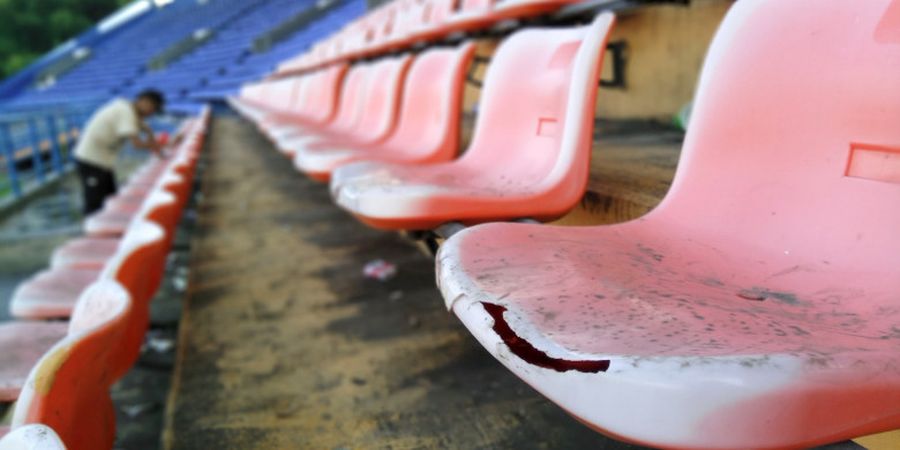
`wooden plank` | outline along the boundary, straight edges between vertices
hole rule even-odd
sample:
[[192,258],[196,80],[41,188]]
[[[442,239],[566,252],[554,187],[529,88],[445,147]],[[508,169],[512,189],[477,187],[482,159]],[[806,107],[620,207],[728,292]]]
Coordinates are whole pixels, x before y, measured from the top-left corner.
[[674,177],[681,147],[680,135],[669,132],[654,132],[632,135],[602,137],[594,144],[588,190],[580,204],[568,215],[554,223],[558,225],[594,225],[624,222],[642,216],[658,205],[666,194]]

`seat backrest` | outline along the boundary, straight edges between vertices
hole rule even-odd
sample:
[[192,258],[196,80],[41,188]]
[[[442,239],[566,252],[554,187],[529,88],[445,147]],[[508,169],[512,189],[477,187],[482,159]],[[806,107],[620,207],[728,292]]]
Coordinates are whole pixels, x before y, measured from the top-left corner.
[[163,277],[168,248],[162,228],[155,224],[147,221],[137,221],[132,224],[124,235],[115,255],[104,266],[100,279],[113,281],[122,286],[129,292],[133,305],[127,320],[129,325],[121,340],[117,353],[113,355],[110,370],[119,376],[124,375],[138,358],[144,335],[149,323],[149,304],[159,287]]
[[350,68],[341,88],[339,108],[336,113],[336,116],[329,128],[335,130],[350,130],[355,126],[362,114],[363,104],[369,80],[371,78],[372,66],[368,64],[359,64]]
[[301,76],[286,78],[293,81],[294,85],[294,91],[285,112],[292,114],[304,111],[308,104],[308,99],[314,90],[321,71],[318,71],[306,74]]
[[373,35],[372,44],[378,44],[390,38],[394,32],[398,11],[399,2],[391,2],[384,5],[372,13]]
[[37,423],[44,424],[55,430],[69,450],[112,448],[115,440],[115,410],[108,390],[117,379],[114,373],[109,370],[111,358],[115,355],[128,324],[127,318],[132,307],[130,297],[126,289],[112,281],[100,281],[87,288],[79,299],[70,321],[70,330],[67,336],[48,351],[31,371],[14,411],[12,423],[14,428]]
[[900,258],[900,83],[900,0],[872,0],[858,3],[841,0],[761,0],[737,2],[727,15],[710,48],[697,91],[692,116],[676,178],[666,199],[652,214],[662,214],[671,222],[707,230],[727,241],[778,254],[813,255],[832,264],[846,264],[854,271],[897,269]]
[[148,220],[159,225],[164,230],[167,240],[171,240],[174,236],[178,223],[180,219],[183,205],[177,200],[176,195],[158,185],[157,187],[150,191],[143,201],[140,209],[135,216],[135,221]]
[[458,13],[472,13],[489,10],[493,5],[495,1],[493,0],[459,0],[459,6]]
[[579,200],[586,187],[592,143],[593,117],[602,57],[614,19],[611,13],[600,14],[590,26],[556,29],[530,29],[515,33],[499,46],[486,73],[477,120],[471,145],[459,162],[481,169],[494,168],[491,173],[517,180],[543,192],[553,189],[568,199]]
[[428,7],[428,2],[410,1],[406,1],[399,7],[392,34],[392,38],[396,39],[404,37],[409,33],[423,25],[425,18],[425,13]]
[[412,59],[408,54],[400,57],[389,58],[381,60],[372,67],[362,107],[362,115],[352,133],[356,136],[368,138],[377,138],[386,136],[396,123],[397,110],[402,92],[402,88],[405,77]]
[[425,0],[423,16],[423,23],[413,29],[420,30],[438,26],[444,23],[454,12],[456,4],[456,0]]
[[265,103],[270,109],[277,110],[289,110],[294,100],[295,93],[299,84],[295,78],[283,79],[268,81],[269,88],[266,95]]
[[386,143],[388,147],[402,151],[408,155],[413,155],[429,152],[437,160],[449,160],[458,152],[458,131],[463,89],[467,69],[476,49],[475,44],[470,42],[454,48],[437,48],[424,52],[417,57],[410,67],[403,90],[402,104],[400,109],[397,127]]
[[305,104],[301,106],[305,117],[312,122],[320,124],[326,123],[333,119],[337,111],[337,105],[342,84],[348,69],[348,65],[344,63],[339,63],[317,72],[314,87],[308,94],[305,99]]

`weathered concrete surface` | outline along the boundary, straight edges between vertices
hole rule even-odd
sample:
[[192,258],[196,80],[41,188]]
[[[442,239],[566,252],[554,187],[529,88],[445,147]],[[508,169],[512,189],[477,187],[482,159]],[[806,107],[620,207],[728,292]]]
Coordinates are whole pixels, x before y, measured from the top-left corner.
[[[486,353],[444,307],[434,283],[433,262],[396,235],[369,230],[330,204],[326,188],[303,178],[244,122],[220,117],[213,126],[210,162],[201,186],[204,198],[194,239],[190,282],[181,329],[178,358],[164,441],[169,449],[401,448],[635,448],[605,438],[585,428],[517,379]],[[381,257],[398,265],[398,277],[384,283],[362,277],[364,263]]]

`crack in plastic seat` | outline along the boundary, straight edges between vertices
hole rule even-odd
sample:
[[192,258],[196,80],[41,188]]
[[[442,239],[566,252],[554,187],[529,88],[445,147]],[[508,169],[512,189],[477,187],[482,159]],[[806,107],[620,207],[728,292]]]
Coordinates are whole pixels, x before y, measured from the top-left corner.
[[419,230],[431,229],[451,221],[467,223],[524,218],[547,220],[562,216],[580,200],[586,187],[591,146],[594,108],[602,56],[613,18],[605,13],[587,27],[555,29],[531,29],[515,33],[500,45],[487,72],[477,121],[471,145],[459,160],[427,165],[404,165],[374,162],[354,163],[341,167],[332,191],[336,203],[366,223],[378,228]]
[[669,194],[658,208],[639,220],[611,226],[570,228],[512,224],[489,224],[462,231],[444,243],[438,258],[438,282],[447,304],[485,348],[515,374],[590,427],[625,440],[666,448],[805,448],[900,427],[900,179],[900,32],[900,21],[898,1],[847,2],[838,0],[736,2],[716,35],[704,67],[678,172]]
[[407,55],[380,61],[373,66],[369,85],[361,105],[361,116],[353,128],[339,134],[311,138],[303,143],[295,142],[291,147],[294,152],[293,160],[296,168],[314,179],[321,181],[328,181],[335,159],[340,160],[343,147],[378,145],[385,141],[396,126],[397,112],[404,80],[412,59]]
[[403,94],[396,129],[383,141],[369,145],[350,145],[343,147],[333,144],[321,144],[324,148],[311,147],[301,156],[296,157],[311,166],[315,164],[318,178],[331,178],[334,170],[345,164],[360,160],[424,164],[447,161],[453,158],[458,150],[458,130],[463,88],[467,67],[476,48],[471,42],[452,49],[433,49],[422,54],[412,63],[403,88]]

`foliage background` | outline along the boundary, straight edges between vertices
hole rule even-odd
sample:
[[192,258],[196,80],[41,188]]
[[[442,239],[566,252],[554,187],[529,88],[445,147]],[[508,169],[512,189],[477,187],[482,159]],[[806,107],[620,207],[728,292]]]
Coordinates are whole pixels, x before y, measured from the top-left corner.
[[57,46],[86,30],[131,0],[0,0],[0,79],[6,78]]

